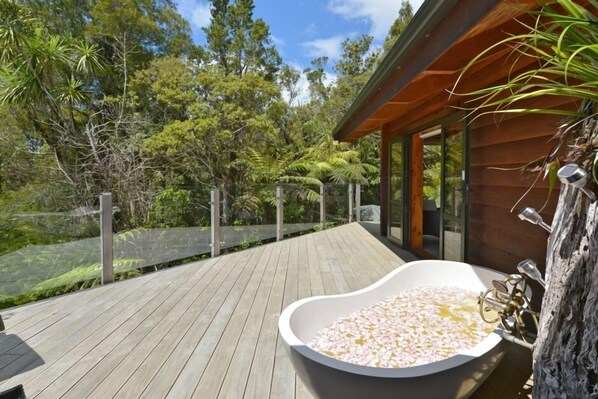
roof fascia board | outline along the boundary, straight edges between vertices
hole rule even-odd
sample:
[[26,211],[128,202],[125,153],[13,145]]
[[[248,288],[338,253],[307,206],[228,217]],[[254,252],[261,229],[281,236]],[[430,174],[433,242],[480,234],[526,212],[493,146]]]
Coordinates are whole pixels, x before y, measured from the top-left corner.
[[[426,65],[430,64],[450,47],[450,45],[468,31],[478,21],[497,5],[502,0],[426,0],[411,22],[397,40],[359,94],[333,131],[335,139],[342,140],[348,137],[372,114],[387,102],[401,89],[426,67],[410,71],[404,70],[399,77],[396,82],[392,82],[383,92],[378,93],[382,87],[413,53],[421,48],[422,41],[430,35],[456,6],[467,8],[467,15],[460,15],[463,20],[456,24],[445,36],[450,44],[446,47],[436,46],[435,51],[427,53],[428,60],[423,60]],[[376,102],[371,100],[377,94]]]

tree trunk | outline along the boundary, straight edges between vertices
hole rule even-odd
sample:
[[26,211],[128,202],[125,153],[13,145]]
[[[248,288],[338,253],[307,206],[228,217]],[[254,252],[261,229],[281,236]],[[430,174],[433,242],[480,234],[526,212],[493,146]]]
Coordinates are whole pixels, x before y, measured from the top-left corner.
[[[579,189],[566,185],[561,192],[554,220],[552,226],[553,230],[548,244],[546,278],[546,291],[543,301],[539,332],[534,351],[534,380],[533,397],[537,399],[552,398],[598,398],[598,202],[591,203],[588,197]],[[583,162],[589,172],[591,162]],[[595,191],[595,185],[590,186]]]

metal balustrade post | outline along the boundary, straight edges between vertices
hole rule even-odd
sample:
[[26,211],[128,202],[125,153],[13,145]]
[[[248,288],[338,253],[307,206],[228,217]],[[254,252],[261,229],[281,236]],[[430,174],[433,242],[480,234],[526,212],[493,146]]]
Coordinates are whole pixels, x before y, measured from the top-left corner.
[[220,193],[219,189],[211,189],[211,199],[210,203],[211,209],[211,222],[210,226],[211,238],[211,256],[214,257],[219,256],[221,250],[220,245],[221,241],[220,232]]
[[348,204],[349,210],[349,214],[348,221],[349,223],[353,222],[354,202],[354,187],[353,183],[349,183],[348,190],[349,202],[348,200],[349,206]]
[[320,229],[323,230],[325,229],[326,213],[326,198],[325,187],[322,183],[322,185],[320,185]]
[[277,207],[276,213],[277,217],[276,238],[277,241],[282,241],[284,234],[284,225],[283,218],[284,220],[283,199],[283,186],[276,186],[276,199]]
[[100,196],[100,228],[101,250],[101,262],[102,266],[101,283],[102,285],[110,283],[113,281],[113,245],[112,222],[112,197],[111,193],[102,193]]
[[361,221],[360,209],[361,203],[361,184],[357,183],[355,187],[355,209],[356,221],[359,222]]

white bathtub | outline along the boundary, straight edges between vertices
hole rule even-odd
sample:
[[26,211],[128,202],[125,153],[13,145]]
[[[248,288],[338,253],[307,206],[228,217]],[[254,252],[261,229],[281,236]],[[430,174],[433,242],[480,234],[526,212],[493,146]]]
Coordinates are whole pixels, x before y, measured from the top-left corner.
[[429,364],[405,368],[378,368],[355,365],[328,357],[313,350],[306,345],[318,331],[330,325],[341,317],[352,313],[367,305],[384,299],[399,292],[425,286],[451,286],[476,291],[483,291],[490,287],[493,279],[503,280],[504,274],[489,269],[458,262],[426,260],[411,262],[395,270],[376,283],[361,290],[348,294],[307,298],[293,303],[282,312],[279,322],[279,331],[296,372],[304,383],[313,394],[322,399],[332,398],[406,398],[410,399],[459,398],[468,398],[490,374],[503,357],[508,345],[497,332],[491,334],[479,344],[447,359]]

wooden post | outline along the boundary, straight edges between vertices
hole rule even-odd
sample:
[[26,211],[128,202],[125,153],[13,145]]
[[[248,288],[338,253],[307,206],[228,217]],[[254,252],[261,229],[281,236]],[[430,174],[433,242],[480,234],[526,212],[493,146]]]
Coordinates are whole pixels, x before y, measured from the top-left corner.
[[102,266],[101,285],[113,282],[113,246],[112,223],[112,198],[111,193],[102,193],[100,196],[100,227],[101,249],[101,262]]
[[326,213],[326,198],[325,187],[322,183],[322,185],[320,185],[320,229],[323,230],[325,229]]
[[411,137],[411,184],[410,207],[408,217],[410,217],[410,244],[412,249],[416,251],[418,250],[423,251],[423,168],[423,159],[424,154],[423,149],[423,141],[419,135],[416,134]]
[[277,220],[276,237],[277,241],[282,241],[284,234],[284,224],[283,220],[284,216],[283,203],[283,186],[277,186],[276,189],[277,211]]
[[380,167],[380,232],[382,236],[388,236],[389,208],[390,199],[389,190],[389,166],[390,156],[389,151],[390,147],[389,138],[389,132],[383,130],[381,137],[380,152],[380,158],[381,162]]
[[349,201],[348,202],[349,214],[348,221],[349,223],[353,222],[354,202],[354,187],[353,183],[349,183],[348,190]]
[[361,221],[360,213],[361,199],[361,184],[357,183],[355,187],[355,207],[356,221],[359,222]]
[[211,192],[211,223],[210,227],[211,235],[211,256],[214,257],[220,255],[220,193],[219,189],[212,189]]

